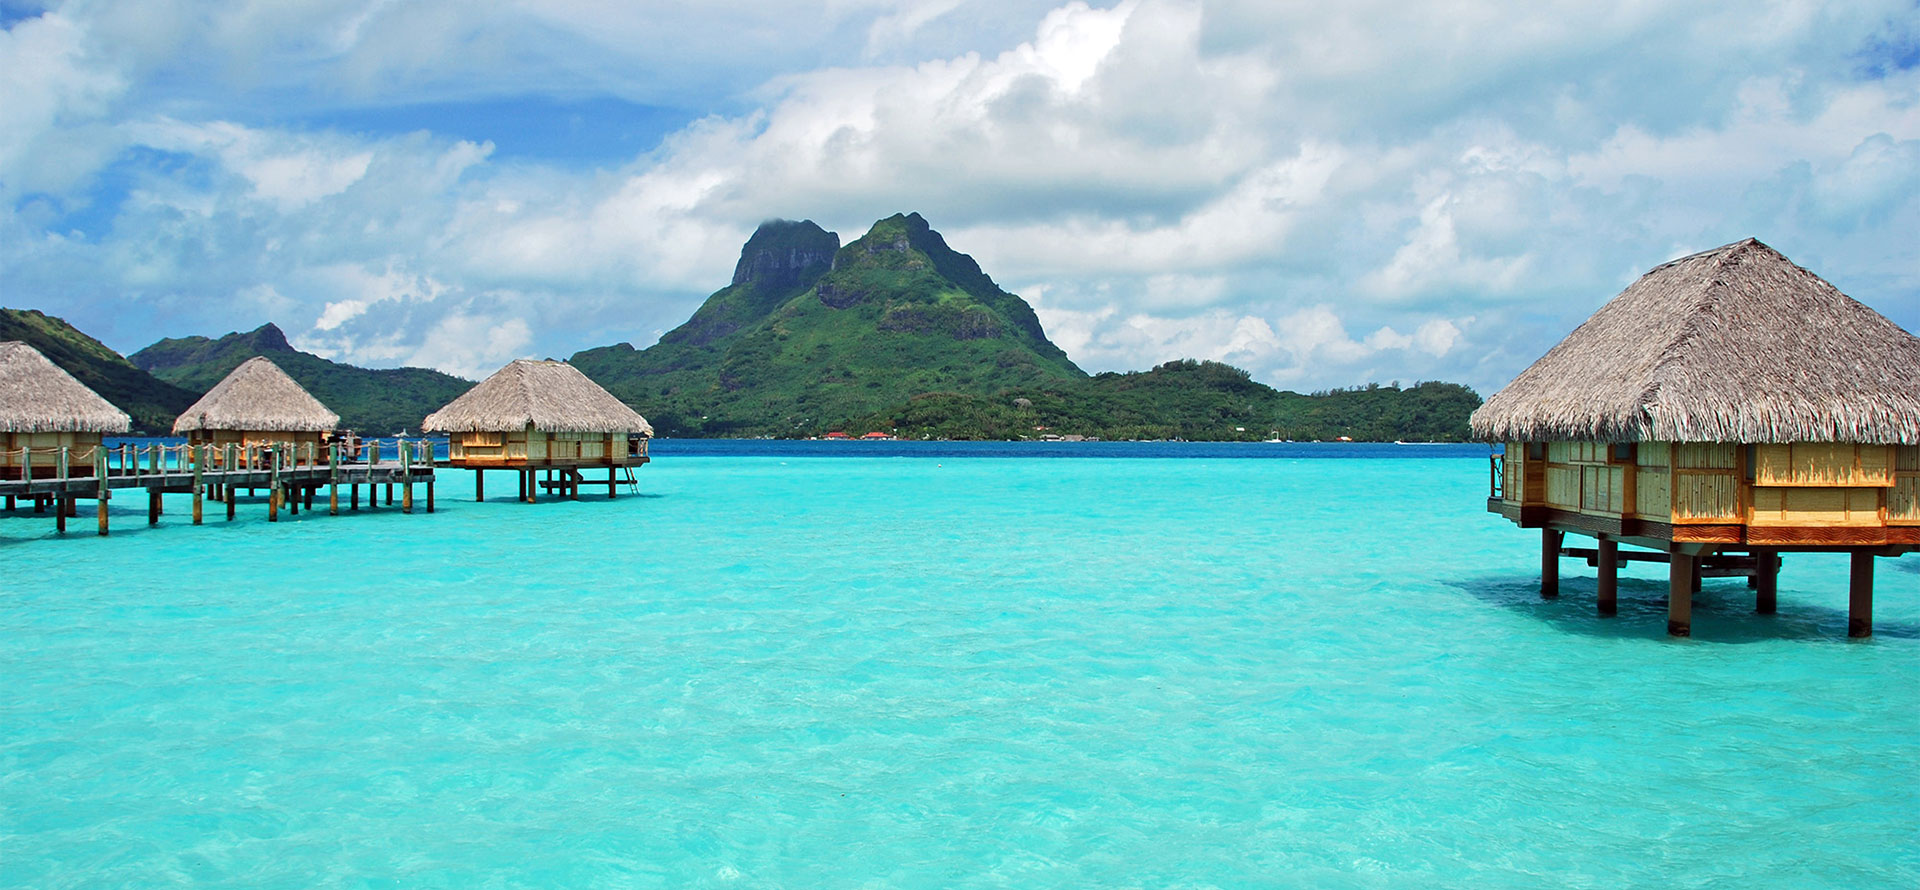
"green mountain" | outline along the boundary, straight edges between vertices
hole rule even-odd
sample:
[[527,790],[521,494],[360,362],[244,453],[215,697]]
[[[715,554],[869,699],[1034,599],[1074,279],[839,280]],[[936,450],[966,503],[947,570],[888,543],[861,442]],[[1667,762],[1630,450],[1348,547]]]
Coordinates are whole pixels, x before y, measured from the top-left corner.
[[892,432],[904,438],[993,439],[1039,438],[1044,435],[1080,435],[1111,439],[1260,440],[1264,439],[1331,440],[1344,436],[1359,440],[1465,441],[1469,438],[1468,417],[1482,401],[1469,387],[1430,381],[1407,388],[1373,385],[1306,395],[1274,389],[1252,380],[1246,371],[1213,361],[1179,360],[1142,372],[1102,373],[1073,386],[1038,389],[1012,388],[990,397],[951,393],[930,393],[851,421],[845,428],[855,434],[875,430]]
[[988,397],[1013,387],[1068,386],[1086,376],[1047,338],[1030,306],[997,286],[970,257],[955,251],[916,213],[882,219],[863,237],[846,245],[811,222],[775,221],[762,225],[743,249],[732,283],[712,295],[690,320],[644,351],[625,344],[582,351],[570,360],[585,373],[649,417],[661,434],[677,436],[805,435],[825,432],[849,420],[933,391]]
[[465,392],[474,383],[438,371],[416,368],[372,370],[335,362],[292,348],[277,325],[267,324],[247,333],[229,333],[217,340],[198,336],[164,339],[130,356],[131,363],[163,380],[202,394],[244,361],[255,356],[266,356],[329,408],[341,415],[341,426],[377,435],[418,427],[423,417]]
[[59,318],[34,310],[0,308],[0,341],[11,340],[25,341],[87,386],[130,415],[136,432],[168,434],[177,415],[198,398],[197,392],[168,383],[139,368],[124,357]]

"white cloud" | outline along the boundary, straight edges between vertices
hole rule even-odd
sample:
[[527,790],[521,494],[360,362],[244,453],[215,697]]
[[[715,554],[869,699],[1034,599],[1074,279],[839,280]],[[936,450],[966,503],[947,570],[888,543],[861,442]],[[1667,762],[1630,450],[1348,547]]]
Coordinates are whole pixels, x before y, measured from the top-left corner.
[[[1910,3],[1668,3],[1409,6],[1378,0],[1333,5],[1183,0],[1088,3],[831,0],[813,5],[731,0],[719,5],[553,3],[479,8],[455,2],[218,4],[106,1],[14,23],[0,43],[0,267],[9,300],[57,310],[129,350],[160,336],[279,321],[300,342],[358,362],[425,362],[475,375],[518,353],[556,354],[669,329],[726,280],[741,241],[764,217],[812,217],[850,239],[881,215],[918,209],[990,273],[1031,299],[1054,338],[1087,368],[1140,368],[1178,356],[1233,360],[1267,381],[1310,387],[1442,376],[1495,387],[1646,267],[1677,254],[1756,234],[1912,328],[1920,319],[1910,237],[1920,217],[1920,71],[1862,57],[1914,37]],[[693,123],[616,166],[495,156],[490,143],[433,133],[355,133],[312,122],[332,110],[523,96],[692,104]]]

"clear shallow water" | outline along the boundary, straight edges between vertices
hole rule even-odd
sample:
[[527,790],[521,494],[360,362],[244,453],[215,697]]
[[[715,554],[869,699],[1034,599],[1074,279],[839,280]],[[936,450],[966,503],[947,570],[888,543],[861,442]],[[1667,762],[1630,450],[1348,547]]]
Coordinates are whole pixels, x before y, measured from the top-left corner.
[[0,886],[1133,887],[1897,887],[1920,880],[1920,556],[1879,561],[1876,639],[1845,641],[1845,558],[1789,556],[1776,617],[1754,616],[1742,581],[1708,580],[1688,642],[1664,638],[1664,568],[1633,564],[1614,620],[1594,617],[1591,573],[1568,559],[1559,601],[1536,598],[1537,537],[1483,512],[1486,450],[1360,447],[1332,460],[1249,446],[1127,446],[985,458],[911,443],[769,445],[716,455],[664,441],[640,476],[646,497],[535,504],[470,503],[470,474],[447,473],[436,515],[314,513],[268,525],[263,505],[242,505],[240,521],[187,527],[185,497],[150,531],[139,498],[121,501],[112,538],[50,536],[50,517],[0,518]]

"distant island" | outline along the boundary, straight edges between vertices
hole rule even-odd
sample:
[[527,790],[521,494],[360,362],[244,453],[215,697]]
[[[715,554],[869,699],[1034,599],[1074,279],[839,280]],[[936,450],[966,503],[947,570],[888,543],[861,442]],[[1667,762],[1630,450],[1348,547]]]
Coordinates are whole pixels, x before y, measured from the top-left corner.
[[[996,285],[971,257],[953,250],[918,214],[899,214],[876,222],[866,235],[848,244],[810,221],[769,220],[744,245],[731,282],[707,298],[690,319],[644,350],[623,343],[580,351],[570,363],[648,418],[663,437],[800,437],[881,432],[904,438],[1019,440],[1074,436],[1108,439],[1465,441],[1469,416],[1482,400],[1469,388],[1453,383],[1377,384],[1305,394],[1276,390],[1230,364],[1181,358],[1141,372],[1087,374],[1048,338],[1030,305]],[[59,319],[34,310],[0,309],[0,339],[23,339],[134,417],[136,430],[165,435],[178,413],[247,358],[264,355],[341,416],[341,425],[377,435],[417,427],[423,417],[465,392],[471,381],[423,368],[365,369],[300,351],[271,323],[247,332],[163,339],[125,358]]]
[[917,213],[878,220],[866,235],[848,245],[810,221],[769,221],[746,242],[730,284],[711,295],[689,320],[644,350],[624,344],[581,351],[570,360],[599,383],[649,417],[663,436],[802,437],[880,431],[906,438],[1014,439],[1073,434],[1117,439],[1260,440],[1268,438],[1463,441],[1480,398],[1465,386],[1436,382],[1333,390],[1309,395],[1280,391],[1253,380],[1246,371],[1216,362],[1179,359],[1143,372],[1087,374],[1048,339],[1030,305],[998,287],[971,257],[953,250]]

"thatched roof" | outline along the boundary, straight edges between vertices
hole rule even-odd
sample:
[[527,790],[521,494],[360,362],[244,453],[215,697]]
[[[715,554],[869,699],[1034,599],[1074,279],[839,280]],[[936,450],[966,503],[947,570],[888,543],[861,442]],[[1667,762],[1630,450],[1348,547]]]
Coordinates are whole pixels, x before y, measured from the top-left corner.
[[113,405],[26,343],[18,341],[0,341],[0,432],[19,433],[72,432],[127,433],[132,428],[129,415]]
[[424,420],[422,430],[460,432],[521,430],[528,427],[547,432],[638,433],[652,436],[652,426],[641,416],[569,364],[551,360],[515,360]]
[[340,417],[311,395],[276,365],[264,357],[255,356],[242,363],[191,406],[176,421],[172,429],[176,434],[196,430],[234,430],[284,432],[313,432],[331,430],[337,426]]
[[1847,442],[1877,444],[1920,444],[1920,339],[1757,240],[1750,239],[1672,261],[1652,270],[1604,306],[1473,414],[1472,431],[1482,439],[1513,441]]

